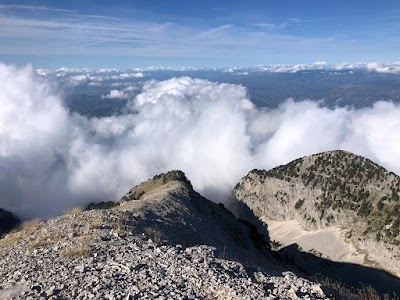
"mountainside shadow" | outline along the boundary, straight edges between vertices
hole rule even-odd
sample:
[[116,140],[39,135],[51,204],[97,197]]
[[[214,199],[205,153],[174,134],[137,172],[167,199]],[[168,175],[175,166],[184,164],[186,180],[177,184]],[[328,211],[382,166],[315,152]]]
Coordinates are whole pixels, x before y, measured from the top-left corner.
[[167,204],[166,209],[167,212],[161,219],[159,214],[155,214],[152,209],[143,208],[143,217],[139,222],[135,224],[136,230],[140,232],[148,232],[150,228],[153,233],[150,237],[157,242],[173,245],[180,244],[184,248],[200,245],[207,245],[215,248],[215,255],[220,258],[240,262],[250,274],[259,269],[263,269],[271,264],[271,260],[275,260],[269,249],[269,237],[265,227],[261,227],[263,232],[259,231],[257,226],[251,220],[251,218],[240,219],[236,216],[222,204],[217,204],[203,197],[199,194],[193,191],[189,198],[177,194],[171,193],[172,196],[185,206],[185,210],[172,210],[170,204]]
[[298,268],[300,271],[294,271],[297,275],[302,276],[302,272],[311,277],[328,277],[336,281],[343,282],[346,286],[361,289],[371,285],[377,292],[383,294],[391,294],[395,292],[398,296],[400,293],[400,278],[397,277],[385,271],[357,264],[344,262],[337,262],[316,256],[310,253],[301,251],[298,244],[293,244],[283,248],[276,252],[277,256],[284,263],[289,263]]
[[346,286],[358,289],[369,286],[373,287],[379,294],[400,294],[400,278],[394,276],[387,272],[356,264],[341,262],[335,262],[299,250],[299,246],[295,244],[286,247],[278,251],[271,251],[269,244],[269,237],[267,225],[254,215],[250,208],[244,203],[234,200],[226,207],[222,204],[213,203],[192,190],[189,197],[171,192],[172,200],[166,200],[158,203],[165,212],[162,216],[154,211],[151,206],[142,208],[143,214],[135,225],[135,232],[146,232],[155,242],[172,245],[181,244],[183,248],[201,245],[207,245],[215,247],[215,253],[217,257],[239,262],[243,265],[250,276],[257,270],[265,272],[274,276],[282,276],[283,272],[290,271],[301,277],[309,278],[314,281],[313,277],[327,277],[345,284]]
[[[301,251],[298,244],[292,244],[277,251],[273,252],[282,264],[299,276],[320,277],[328,277],[344,284],[350,288],[361,289],[370,286],[381,294],[391,294],[394,292],[400,296],[400,278],[393,275],[388,272],[370,267],[351,263],[341,262],[337,262],[317,256],[311,253]],[[254,224],[261,233],[269,240],[268,225],[255,216],[251,210],[246,204],[235,199],[233,199],[228,207],[238,218],[242,218]]]

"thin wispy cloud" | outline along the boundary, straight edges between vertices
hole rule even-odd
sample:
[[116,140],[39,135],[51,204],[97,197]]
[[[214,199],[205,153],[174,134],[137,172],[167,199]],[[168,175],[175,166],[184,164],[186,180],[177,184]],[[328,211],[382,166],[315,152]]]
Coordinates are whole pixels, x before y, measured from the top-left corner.
[[259,22],[253,23],[250,25],[258,27],[265,30],[270,30],[270,31],[282,29],[288,29],[292,27],[298,27],[304,24],[315,22],[335,20],[339,20],[344,18],[340,17],[335,17],[311,19],[306,19],[295,17],[291,17],[286,19],[282,22]]
[[76,11],[72,10],[65,9],[53,8],[43,6],[39,6],[19,5],[9,5],[0,4],[0,9],[3,10],[21,10],[40,11],[60,12],[71,13],[76,13]]
[[[395,40],[387,33],[385,43],[370,43],[373,35],[368,27],[368,35],[343,33],[335,29],[345,17],[337,15],[323,17],[304,13],[295,17],[288,15],[276,16],[259,13],[248,14],[244,7],[230,14],[225,11],[213,10],[210,16],[198,17],[194,11],[179,12],[152,12],[157,8],[150,4],[134,7],[128,4],[126,8],[106,4],[100,9],[95,9],[89,4],[54,6],[61,3],[55,2],[50,5],[30,5],[4,4],[0,5],[0,56],[30,56],[43,55],[75,56],[140,57],[149,57],[170,59],[187,58],[218,61],[222,65],[239,61],[243,64],[282,63],[296,63],[300,55],[304,64],[319,60],[349,61],[366,60],[360,56],[355,60],[353,56],[362,54],[370,60],[378,60],[382,57],[395,54]],[[167,4],[160,4],[160,10]],[[381,32],[378,27],[376,34]]]
[[278,46],[289,43],[299,43],[304,45],[310,43],[316,45],[319,41],[325,43],[327,39],[302,38],[288,35],[284,36],[280,35],[264,34],[228,24],[210,28],[183,26],[179,24],[134,21],[122,22],[103,20],[94,20],[87,18],[78,23],[73,21],[58,19],[50,20],[4,16],[0,16],[0,39],[15,39],[16,35],[22,39],[16,43],[8,43],[0,48],[0,52],[4,54],[10,53],[29,54],[34,47],[35,52],[51,54],[79,54],[88,55],[93,54],[108,55],[117,53],[127,55],[182,56],[212,54],[210,55],[235,54],[243,50],[243,46],[254,48],[255,53],[267,50],[261,44]]
[[219,27],[212,28],[200,33],[199,36],[204,37],[211,37],[225,32],[230,29],[232,29],[233,25],[231,24],[224,24],[226,25],[217,26]]
[[288,23],[282,23],[278,24],[270,23],[253,23],[255,24],[251,24],[251,25],[260,27],[274,30],[275,29],[279,29],[284,28],[288,26]]
[[394,20],[400,20],[400,15],[396,15],[396,16],[385,17],[376,19],[377,21],[381,21]]
[[320,18],[306,19],[295,17],[297,18],[288,18],[288,22],[293,23],[303,23],[316,22],[320,21],[335,20],[343,19],[343,17],[337,16],[332,16],[334,17]]

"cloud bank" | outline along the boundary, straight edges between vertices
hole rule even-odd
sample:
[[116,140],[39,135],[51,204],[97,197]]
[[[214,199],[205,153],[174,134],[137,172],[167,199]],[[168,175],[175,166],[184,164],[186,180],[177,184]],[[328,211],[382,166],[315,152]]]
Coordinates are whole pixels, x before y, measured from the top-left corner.
[[198,191],[215,201],[224,201],[238,180],[253,168],[267,169],[305,155],[333,149],[344,149],[367,157],[400,174],[400,107],[388,102],[378,102],[373,107],[356,110],[345,108],[328,109],[315,102],[308,101],[296,102],[289,100],[274,110],[257,109],[250,100],[246,88],[240,85],[222,84],[187,77],[175,78],[164,81],[148,81],[137,95],[129,100],[123,115],[89,119],[79,115],[71,115],[63,105],[61,97],[47,80],[28,67],[20,69],[0,63],[0,189],[0,207],[13,211],[23,217],[48,216],[60,213],[71,207],[92,201],[117,200],[136,184],[159,173],[174,169],[182,169]]
[[[86,68],[80,69],[64,67],[52,70],[50,69],[38,69],[36,70],[39,75],[50,79],[56,78],[58,82],[62,82],[74,86],[82,85],[95,86],[101,86],[111,84],[112,87],[117,87],[128,86],[135,82],[141,82],[144,77],[150,78],[152,74],[160,72],[221,72],[221,74],[229,74],[233,76],[244,76],[263,73],[281,73],[285,74],[292,73],[300,73],[319,72],[337,75],[341,74],[368,73],[375,74],[373,73],[395,75],[400,74],[400,61],[388,62],[350,63],[342,63],[330,64],[324,61],[309,64],[285,64],[265,65],[241,67],[158,67],[136,68],[132,70],[106,69],[95,70]],[[113,98],[112,94],[109,97],[103,96],[107,98]]]

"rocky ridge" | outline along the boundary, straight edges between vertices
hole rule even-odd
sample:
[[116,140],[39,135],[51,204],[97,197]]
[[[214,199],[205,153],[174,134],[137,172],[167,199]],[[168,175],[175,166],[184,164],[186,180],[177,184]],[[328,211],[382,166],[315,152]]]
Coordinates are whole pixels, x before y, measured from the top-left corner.
[[400,177],[367,159],[348,152],[338,150],[321,153],[301,158],[268,171],[262,170],[253,170],[235,186],[234,193],[237,199],[248,205],[256,215],[262,218],[278,221],[295,220],[299,222],[303,228],[309,231],[334,227],[340,228],[345,241],[354,245],[358,253],[365,253],[364,264],[387,270],[400,276]]
[[111,208],[99,209],[94,205],[90,211],[73,210],[62,216],[46,221],[34,220],[23,224],[20,230],[9,234],[0,241],[0,299],[6,299],[293,299],[328,299],[319,285],[288,272],[277,263],[260,241],[263,237],[254,233],[254,228],[239,220],[221,205],[210,202],[194,191],[182,172],[169,172],[137,186],[126,195],[119,204]]

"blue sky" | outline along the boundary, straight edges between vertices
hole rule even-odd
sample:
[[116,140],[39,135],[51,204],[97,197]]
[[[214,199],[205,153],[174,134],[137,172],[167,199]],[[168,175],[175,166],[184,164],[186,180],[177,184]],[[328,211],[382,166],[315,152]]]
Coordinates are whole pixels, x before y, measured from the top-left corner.
[[176,0],[106,1],[93,0],[79,1],[37,1],[0,1],[0,61],[18,64],[32,63],[35,67],[54,68],[63,66],[96,68],[109,67],[127,68],[157,66],[251,66],[263,64],[293,64],[326,61],[330,63],[378,61],[387,62],[399,60],[400,40],[400,0],[378,1],[367,0],[327,1],[323,0],[261,1],[180,1]]

